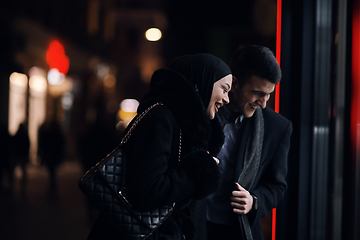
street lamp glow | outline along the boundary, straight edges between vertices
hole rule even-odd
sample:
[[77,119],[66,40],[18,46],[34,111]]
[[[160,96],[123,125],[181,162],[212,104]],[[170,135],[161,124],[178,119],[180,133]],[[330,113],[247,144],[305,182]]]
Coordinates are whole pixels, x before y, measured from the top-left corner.
[[145,34],[147,40],[150,41],[158,41],[162,36],[162,35],[161,31],[157,28],[151,28],[147,30]]

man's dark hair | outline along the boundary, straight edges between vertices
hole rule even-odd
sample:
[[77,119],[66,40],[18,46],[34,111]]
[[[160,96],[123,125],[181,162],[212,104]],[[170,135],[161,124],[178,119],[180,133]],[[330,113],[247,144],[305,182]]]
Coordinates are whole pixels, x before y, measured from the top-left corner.
[[282,75],[281,70],[273,53],[269,48],[262,46],[252,45],[247,46],[240,46],[233,54],[230,61],[229,65],[231,69],[233,75],[238,79],[240,83],[244,84],[254,75],[258,77],[263,78],[275,84],[280,82]]

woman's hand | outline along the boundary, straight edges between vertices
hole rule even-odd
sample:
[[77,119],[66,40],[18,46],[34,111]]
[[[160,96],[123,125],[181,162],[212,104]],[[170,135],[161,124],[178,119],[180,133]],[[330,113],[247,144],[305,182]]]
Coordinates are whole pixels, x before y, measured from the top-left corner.
[[219,159],[218,159],[215,157],[213,157],[213,158],[218,165],[219,163]]
[[[219,163],[219,159],[215,158],[217,157],[212,156],[214,160],[218,165]],[[205,151],[209,154],[210,155],[209,151]]]

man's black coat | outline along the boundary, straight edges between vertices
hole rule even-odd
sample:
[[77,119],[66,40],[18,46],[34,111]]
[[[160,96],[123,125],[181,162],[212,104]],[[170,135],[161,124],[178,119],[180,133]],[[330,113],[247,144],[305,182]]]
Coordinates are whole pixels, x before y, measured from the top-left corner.
[[[252,230],[254,240],[263,239],[263,232],[261,222],[261,218],[265,217],[273,208],[275,208],[282,199],[287,188],[287,184],[286,182],[288,154],[290,147],[290,139],[292,131],[292,125],[290,121],[281,115],[275,112],[271,108],[267,107],[262,110],[264,119],[264,134],[263,147],[259,169],[252,187],[249,191],[258,198],[258,211],[250,211],[249,218]],[[238,157],[238,165],[236,169],[238,174],[241,172],[243,160],[241,153]],[[251,120],[251,118],[244,120],[245,127],[242,138],[247,140],[248,132],[246,126]]]
[[[287,172],[287,168],[288,154],[290,146],[290,139],[292,131],[292,123],[286,118],[267,107],[261,110],[264,118],[264,130],[263,147],[261,156],[260,165],[251,189],[246,189],[258,198],[258,210],[252,210],[248,213],[248,217],[251,227],[254,240],[263,240],[263,234],[261,222],[261,218],[265,217],[274,208],[275,208],[282,199],[287,188],[286,178]],[[234,167],[228,166],[224,169],[225,165],[221,164],[222,158],[219,165],[222,172],[222,180],[219,193],[209,198],[209,208],[221,215],[223,210],[215,207],[216,203],[225,204],[231,211],[230,199],[231,193],[235,188],[235,183],[239,176],[243,168],[244,156],[247,142],[250,135],[251,126],[254,122],[254,118],[245,118],[241,126],[242,130],[239,136],[239,146],[236,147],[238,152]],[[234,212],[231,219],[234,219],[234,223],[237,222],[237,215]],[[219,114],[225,114],[224,109],[220,109]]]

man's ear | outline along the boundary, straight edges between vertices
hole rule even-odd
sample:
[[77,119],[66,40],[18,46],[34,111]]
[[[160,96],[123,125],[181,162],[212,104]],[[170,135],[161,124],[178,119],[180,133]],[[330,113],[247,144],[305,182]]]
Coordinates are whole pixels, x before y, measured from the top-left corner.
[[232,80],[232,89],[236,89],[235,88],[239,83],[237,78],[233,75]]

